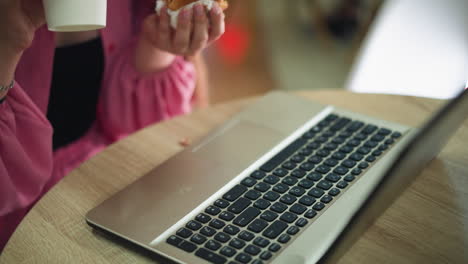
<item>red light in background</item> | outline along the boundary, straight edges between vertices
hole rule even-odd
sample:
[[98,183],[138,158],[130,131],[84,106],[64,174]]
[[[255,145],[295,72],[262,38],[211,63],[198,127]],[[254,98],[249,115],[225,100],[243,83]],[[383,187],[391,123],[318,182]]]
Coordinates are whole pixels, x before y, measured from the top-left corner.
[[221,58],[225,60],[225,62],[229,64],[236,65],[240,64],[244,62],[247,56],[250,45],[250,35],[248,31],[240,25],[234,24],[226,24],[226,29],[224,34],[217,42],[216,46],[220,54]]

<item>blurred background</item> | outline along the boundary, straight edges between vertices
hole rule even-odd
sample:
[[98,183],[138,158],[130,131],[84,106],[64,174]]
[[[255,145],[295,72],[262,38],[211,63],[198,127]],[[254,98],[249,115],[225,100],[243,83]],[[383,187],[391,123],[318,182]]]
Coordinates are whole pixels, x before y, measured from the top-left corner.
[[326,89],[346,89],[358,92],[391,93],[438,98],[451,98],[464,87],[468,76],[468,17],[464,14],[468,8],[468,1],[464,0],[276,0],[230,0],[230,7],[227,12],[227,26],[225,36],[205,52],[209,75],[211,103],[218,103],[264,93],[275,89],[284,91]]

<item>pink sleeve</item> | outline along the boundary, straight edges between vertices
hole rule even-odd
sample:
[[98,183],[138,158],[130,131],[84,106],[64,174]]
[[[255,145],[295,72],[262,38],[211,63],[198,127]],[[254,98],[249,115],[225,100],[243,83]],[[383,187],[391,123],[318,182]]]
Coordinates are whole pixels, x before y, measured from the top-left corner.
[[41,194],[44,187],[50,179],[52,168],[52,129],[42,113],[26,94],[18,84],[9,93],[7,98],[0,106],[0,219],[4,216],[18,209],[24,209],[30,206]]
[[137,72],[134,66],[134,54],[135,42],[133,42],[128,49],[124,50],[113,62],[105,74],[102,93],[99,104],[98,117],[100,127],[107,137],[112,140],[116,140],[149,125],[159,121],[165,120],[178,115],[188,113],[191,109],[191,103],[196,83],[195,76],[195,70],[193,64],[179,57],[166,69],[160,72],[144,75]]

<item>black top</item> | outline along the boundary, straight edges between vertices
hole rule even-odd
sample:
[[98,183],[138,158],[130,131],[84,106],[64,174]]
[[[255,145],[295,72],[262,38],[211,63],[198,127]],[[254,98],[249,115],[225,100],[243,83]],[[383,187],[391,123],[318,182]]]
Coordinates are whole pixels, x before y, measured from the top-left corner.
[[103,73],[104,65],[104,58],[101,40],[102,39],[98,38],[87,42],[74,45],[57,48],[55,54],[52,81],[47,116],[54,129],[53,142],[53,146],[54,150],[73,142],[83,136],[90,128],[96,118],[96,111]]

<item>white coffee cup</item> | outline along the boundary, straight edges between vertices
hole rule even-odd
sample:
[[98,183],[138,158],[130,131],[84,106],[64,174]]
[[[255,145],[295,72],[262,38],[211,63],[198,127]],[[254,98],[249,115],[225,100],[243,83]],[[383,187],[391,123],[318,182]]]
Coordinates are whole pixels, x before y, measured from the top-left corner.
[[62,32],[83,31],[100,29],[105,27],[106,25],[107,0],[43,0],[46,19],[49,30],[53,31]]

